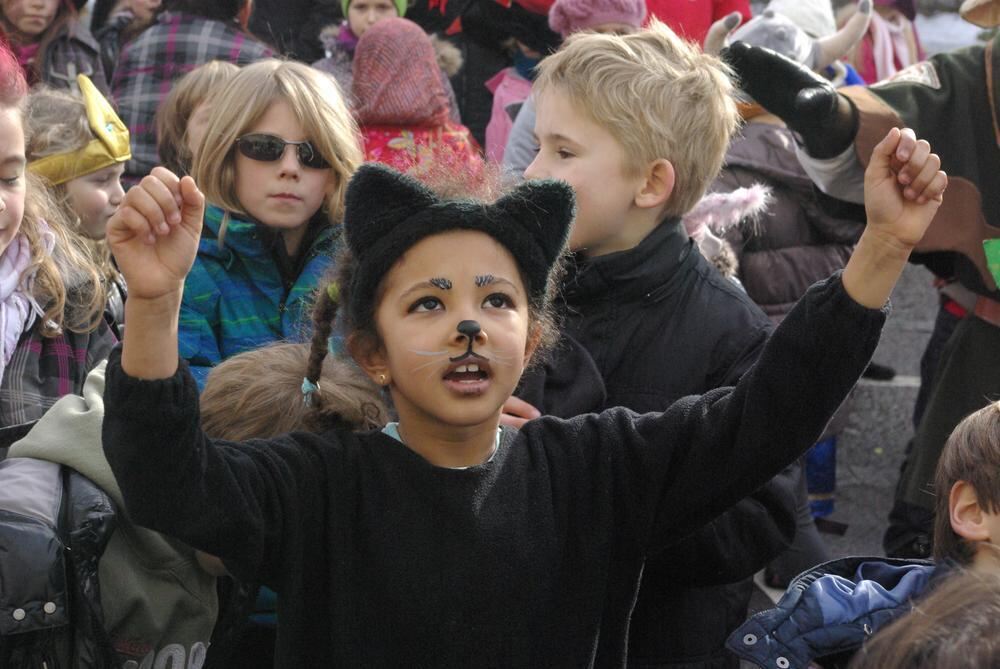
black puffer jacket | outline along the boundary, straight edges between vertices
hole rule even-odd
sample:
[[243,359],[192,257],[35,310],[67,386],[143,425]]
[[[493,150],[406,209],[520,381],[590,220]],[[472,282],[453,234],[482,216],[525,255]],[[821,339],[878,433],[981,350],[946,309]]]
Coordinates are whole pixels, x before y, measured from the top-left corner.
[[[770,331],[770,321],[737,286],[723,277],[703,258],[678,221],[665,221],[639,245],[628,251],[583,261],[571,269],[564,287],[565,331],[587,351],[604,381],[604,406],[576,407],[582,412],[623,405],[638,412],[661,411],[681,397],[733,384],[754,364]],[[794,536],[794,500],[790,482],[778,478],[688,539],[647,562],[630,628],[629,665],[637,667],[734,667],[738,662],[722,647],[729,632],[745,620],[752,584],[718,585],[745,580],[779,552]],[[568,407],[558,405],[566,384],[558,377],[546,385],[539,409],[562,416]],[[561,364],[558,349],[547,369],[585,368],[577,363]],[[536,388],[542,369],[531,372],[522,384]]]
[[[104,626],[98,579],[98,562],[116,525],[116,514],[111,499],[92,482],[75,471],[58,464],[30,458],[13,458],[0,461],[0,584],[0,668],[25,669],[45,666],[72,669],[103,669],[114,666],[114,656]],[[19,426],[1,431],[0,458],[12,440],[22,435]]]

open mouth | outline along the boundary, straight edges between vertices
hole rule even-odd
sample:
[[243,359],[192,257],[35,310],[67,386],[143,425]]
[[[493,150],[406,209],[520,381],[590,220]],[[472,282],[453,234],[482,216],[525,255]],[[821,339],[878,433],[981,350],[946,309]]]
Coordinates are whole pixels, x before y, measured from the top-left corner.
[[488,371],[476,363],[467,363],[461,364],[453,368],[444,375],[445,380],[461,383],[475,383],[489,379]]

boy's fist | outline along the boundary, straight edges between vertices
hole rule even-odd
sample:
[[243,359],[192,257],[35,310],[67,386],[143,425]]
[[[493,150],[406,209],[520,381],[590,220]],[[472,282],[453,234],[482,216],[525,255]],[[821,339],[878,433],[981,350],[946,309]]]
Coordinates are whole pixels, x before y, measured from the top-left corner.
[[205,208],[204,197],[191,177],[181,179],[165,168],[157,167],[136,186],[127,192],[120,208],[109,221],[106,235],[108,243],[129,288],[130,298],[153,299],[182,290],[184,280],[195,259]]

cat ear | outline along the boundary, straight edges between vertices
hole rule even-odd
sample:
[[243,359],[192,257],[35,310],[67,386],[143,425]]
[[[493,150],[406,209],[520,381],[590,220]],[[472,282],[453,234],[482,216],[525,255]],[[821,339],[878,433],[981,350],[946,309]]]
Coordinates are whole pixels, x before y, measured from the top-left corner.
[[359,168],[349,182],[345,198],[344,229],[347,243],[355,257],[359,257],[378,240],[385,237],[398,225],[417,212],[423,210],[439,201],[433,192],[414,179],[379,163],[366,163]]
[[551,180],[525,181],[491,206],[494,211],[501,212],[508,222],[523,229],[540,249],[547,264],[551,265],[564,251],[575,214],[575,197],[572,188],[564,182]]

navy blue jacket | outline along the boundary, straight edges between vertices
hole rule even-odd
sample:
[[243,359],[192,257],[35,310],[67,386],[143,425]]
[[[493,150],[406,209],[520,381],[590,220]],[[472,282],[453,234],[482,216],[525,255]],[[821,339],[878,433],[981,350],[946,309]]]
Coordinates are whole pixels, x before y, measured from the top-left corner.
[[752,616],[728,638],[727,647],[742,658],[765,668],[806,669],[812,661],[823,658],[823,667],[845,666],[867,638],[912,609],[913,601],[929,591],[934,584],[952,570],[951,564],[935,565],[929,561],[871,557],[850,557],[824,563],[796,577],[775,607]]

